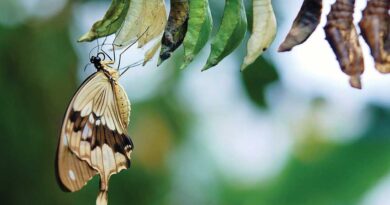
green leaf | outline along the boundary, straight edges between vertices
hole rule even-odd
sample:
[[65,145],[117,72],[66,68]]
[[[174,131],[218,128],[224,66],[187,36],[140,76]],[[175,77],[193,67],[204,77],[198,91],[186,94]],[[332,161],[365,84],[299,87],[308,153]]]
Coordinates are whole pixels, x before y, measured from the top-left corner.
[[182,70],[184,68],[189,64],[205,45],[209,39],[212,28],[212,18],[209,6],[208,0],[191,0],[190,3],[189,20],[188,27],[186,35],[184,39],[184,61],[181,67]]
[[100,20],[94,23],[90,31],[83,35],[78,41],[79,42],[90,41],[96,40],[94,39],[98,38],[110,35],[114,33],[121,27],[122,23],[124,20],[128,10],[130,2],[130,0],[112,0],[112,2],[110,6],[102,20]]
[[276,68],[264,59],[265,58],[260,57],[243,72],[242,73],[242,78],[244,85],[246,91],[251,100],[257,105],[262,108],[266,107],[265,91],[268,85],[278,80],[279,78],[278,74],[275,69]]
[[211,44],[211,51],[209,57],[205,66],[202,71],[206,70],[213,66],[217,65],[220,61],[232,52],[242,41],[245,35],[247,28],[247,23],[244,4],[242,0],[226,0],[224,12],[221,25],[216,35]]

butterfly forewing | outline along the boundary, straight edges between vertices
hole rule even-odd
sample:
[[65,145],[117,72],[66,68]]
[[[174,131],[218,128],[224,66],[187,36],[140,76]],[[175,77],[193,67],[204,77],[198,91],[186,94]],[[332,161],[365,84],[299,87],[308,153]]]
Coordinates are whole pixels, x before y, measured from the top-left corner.
[[89,77],[81,86],[73,98],[66,113],[61,132],[60,140],[57,153],[57,175],[62,186],[70,191],[76,191],[83,187],[92,176],[99,172],[101,179],[101,192],[105,192],[104,196],[98,196],[106,200],[106,192],[108,188],[108,181],[110,176],[130,166],[130,154],[133,147],[133,144],[127,133],[127,128],[129,121],[130,104],[125,93],[116,80],[111,80],[113,79],[107,71],[100,70]]

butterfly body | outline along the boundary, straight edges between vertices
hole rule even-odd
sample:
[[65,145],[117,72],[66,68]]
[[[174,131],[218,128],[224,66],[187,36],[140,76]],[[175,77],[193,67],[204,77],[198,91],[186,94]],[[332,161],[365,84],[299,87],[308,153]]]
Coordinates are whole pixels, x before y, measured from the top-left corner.
[[107,198],[108,182],[111,175],[119,172],[130,167],[130,155],[134,145],[128,135],[127,127],[129,123],[130,109],[130,103],[125,91],[118,82],[120,76],[117,70],[109,66],[114,62],[101,60],[99,57],[92,57],[91,62],[95,67],[97,71],[86,79],[74,96],[67,109],[61,131],[58,145],[56,163],[56,172],[58,181],[60,185],[64,190],[73,192],[80,189],[96,174],[100,174],[100,192],[97,200],[97,204],[102,205],[107,204]]

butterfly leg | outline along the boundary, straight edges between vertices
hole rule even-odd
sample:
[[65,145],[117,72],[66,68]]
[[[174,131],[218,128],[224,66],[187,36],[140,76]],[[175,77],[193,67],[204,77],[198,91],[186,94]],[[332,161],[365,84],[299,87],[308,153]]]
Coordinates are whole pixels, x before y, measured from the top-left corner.
[[[122,51],[119,56],[119,59],[118,66],[116,67],[120,68],[121,60],[123,54],[131,47],[141,39],[139,38],[142,38],[146,33],[149,29],[149,27],[147,27],[147,28],[137,39]],[[120,46],[122,46],[121,44]]]

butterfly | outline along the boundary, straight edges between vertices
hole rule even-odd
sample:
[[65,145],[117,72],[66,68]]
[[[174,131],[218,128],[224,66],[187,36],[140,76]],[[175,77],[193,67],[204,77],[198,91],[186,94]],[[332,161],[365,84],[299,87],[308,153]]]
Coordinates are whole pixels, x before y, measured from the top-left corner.
[[96,174],[100,174],[100,191],[97,198],[96,205],[107,205],[107,199],[108,185],[110,176],[130,167],[130,156],[134,146],[132,141],[129,136],[127,129],[129,124],[130,110],[130,103],[126,93],[122,87],[118,82],[120,75],[117,69],[110,67],[115,61],[105,60],[105,54],[100,52],[97,56],[92,56],[89,61],[96,67],[96,72],[91,75],[84,81],[75,94],[69,105],[64,118],[58,143],[56,161],[56,174],[58,183],[64,191],[74,192],[79,190]]

